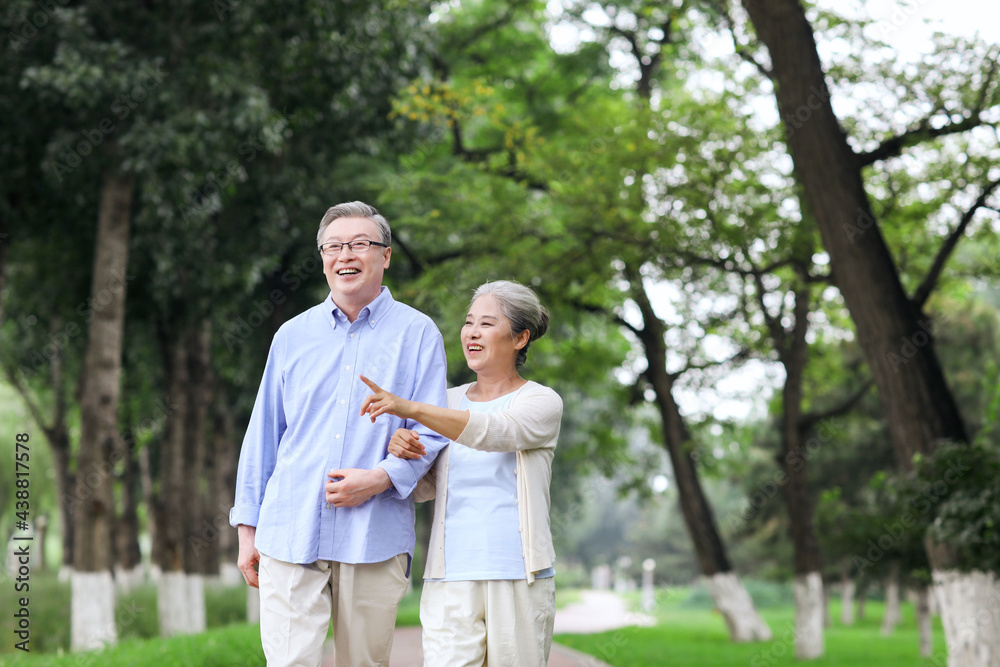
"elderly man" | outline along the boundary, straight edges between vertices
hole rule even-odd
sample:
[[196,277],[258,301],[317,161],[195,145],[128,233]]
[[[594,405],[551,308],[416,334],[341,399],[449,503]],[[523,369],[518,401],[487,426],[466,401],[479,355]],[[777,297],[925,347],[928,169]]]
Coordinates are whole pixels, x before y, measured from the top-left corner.
[[[447,440],[411,420],[360,417],[361,404],[369,392],[358,376],[362,373],[398,395],[442,406],[446,405],[446,362],[441,333],[427,316],[393,299],[381,280],[390,263],[390,226],[376,209],[359,201],[330,207],[320,223],[317,240],[331,294],[327,299],[285,323],[274,336],[240,456],[235,503],[229,521],[239,529],[239,567],[249,585],[260,588],[262,645],[269,665],[318,665],[332,618],[337,666],[388,665],[398,603],[406,591],[415,537],[412,491]],[[385,455],[391,435],[399,427],[417,430],[429,455],[412,461]]]

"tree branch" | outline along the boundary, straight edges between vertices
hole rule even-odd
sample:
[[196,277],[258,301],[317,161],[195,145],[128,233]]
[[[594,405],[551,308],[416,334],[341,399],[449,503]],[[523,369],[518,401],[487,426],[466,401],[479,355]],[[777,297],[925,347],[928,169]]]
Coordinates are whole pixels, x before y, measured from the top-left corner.
[[[883,142],[874,150],[857,155],[860,167],[869,166],[875,162],[900,155],[904,148],[942,136],[964,132],[984,124],[980,116],[985,108],[988,93],[997,72],[998,64],[997,59],[990,59],[990,63],[977,97],[977,102],[968,117],[956,123],[950,123],[944,127],[935,129],[930,127],[931,116],[923,119],[917,126]],[[995,124],[989,123],[992,128],[997,129]]]
[[754,66],[760,74],[769,79],[773,80],[773,72],[762,63],[757,60],[747,49],[747,45],[740,44],[736,35],[735,24],[725,3],[717,1],[718,2],[710,2],[710,6],[714,6],[719,13],[732,39],[732,42],[735,53],[744,61]]
[[915,145],[943,136],[965,132],[983,124],[977,111],[975,114],[958,122],[948,124],[940,128],[933,128],[929,126],[929,118],[925,118],[917,126],[891,138],[885,140],[877,147],[871,151],[857,155],[857,162],[860,167],[868,166],[876,162],[899,156],[905,148]]
[[20,395],[32,417],[47,436],[51,436],[52,427],[46,424],[45,416],[39,404],[14,370],[7,362],[2,363],[4,374],[10,383]]
[[840,403],[827,410],[820,412],[810,412],[802,415],[799,420],[799,428],[805,431],[811,428],[817,422],[846,413],[853,408],[855,404],[861,400],[866,394],[873,384],[873,380],[869,378],[864,383],[856,392]]
[[987,185],[973,204],[962,216],[957,226],[949,235],[938,252],[926,277],[911,297],[911,301],[917,312],[921,311],[938,281],[945,265],[962,237],[978,209],[984,207],[987,199],[1000,184],[1000,178]]

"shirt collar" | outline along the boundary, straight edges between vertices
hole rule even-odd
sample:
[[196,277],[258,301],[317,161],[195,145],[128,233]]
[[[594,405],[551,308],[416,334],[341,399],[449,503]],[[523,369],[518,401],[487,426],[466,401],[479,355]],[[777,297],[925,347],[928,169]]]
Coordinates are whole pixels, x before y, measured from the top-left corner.
[[[388,287],[382,285],[378,296],[360,311],[358,321],[367,322],[370,328],[374,329],[388,313],[394,303],[394,300]],[[332,323],[335,328],[340,323],[349,324],[344,314],[332,299],[332,291],[327,298],[328,305],[333,306],[328,311]]]

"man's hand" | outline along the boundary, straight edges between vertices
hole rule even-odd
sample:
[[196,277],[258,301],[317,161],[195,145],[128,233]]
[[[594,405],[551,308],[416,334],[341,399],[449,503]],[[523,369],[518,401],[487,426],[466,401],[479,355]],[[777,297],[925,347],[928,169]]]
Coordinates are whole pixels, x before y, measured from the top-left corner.
[[260,555],[254,544],[256,527],[242,524],[237,526],[239,551],[237,564],[239,569],[242,573],[247,584],[252,587],[259,588],[258,574],[253,567],[260,561]]
[[426,454],[426,449],[419,441],[419,434],[417,431],[400,428],[393,435],[390,440],[388,447],[388,452],[400,458],[407,459],[416,459]]
[[354,507],[366,501],[374,495],[388,489],[392,484],[390,477],[384,469],[376,468],[372,470],[350,468],[334,470],[327,474],[332,479],[325,484],[326,501],[337,507]]
[[391,414],[406,419],[411,417],[413,403],[382,389],[376,384],[362,374],[360,378],[374,393],[366,397],[362,405],[360,415],[369,414],[372,424],[378,415],[385,414]]

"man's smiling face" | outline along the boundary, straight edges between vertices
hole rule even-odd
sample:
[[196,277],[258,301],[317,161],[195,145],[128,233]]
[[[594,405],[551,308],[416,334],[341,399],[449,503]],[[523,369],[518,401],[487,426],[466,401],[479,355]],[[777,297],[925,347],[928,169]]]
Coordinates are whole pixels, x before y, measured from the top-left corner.
[[[322,255],[324,271],[335,303],[352,318],[379,295],[385,269],[389,268],[391,249],[373,245],[366,253],[356,253],[346,246],[336,255]],[[336,219],[324,230],[321,245],[331,242],[343,243],[360,240],[381,241],[377,224],[368,218],[346,217]]]

